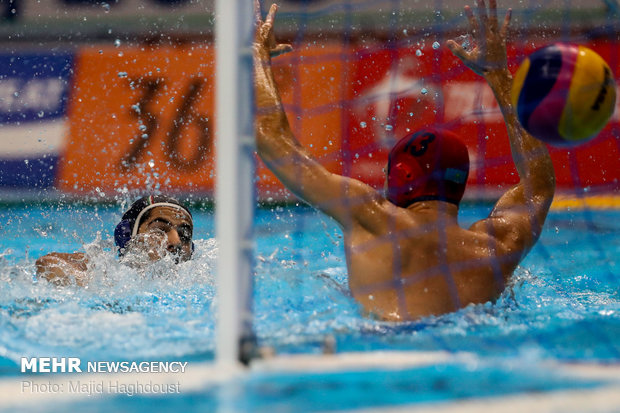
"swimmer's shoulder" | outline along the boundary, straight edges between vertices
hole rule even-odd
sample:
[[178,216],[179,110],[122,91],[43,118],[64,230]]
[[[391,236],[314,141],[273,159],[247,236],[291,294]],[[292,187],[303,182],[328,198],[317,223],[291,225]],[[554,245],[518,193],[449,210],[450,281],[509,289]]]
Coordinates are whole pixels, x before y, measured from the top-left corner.
[[507,253],[525,252],[532,246],[536,239],[537,235],[532,232],[532,228],[528,219],[521,214],[513,214],[504,216],[491,216],[473,223],[468,230],[480,237],[484,237],[495,243],[497,249]]
[[46,280],[56,285],[68,285],[74,283],[80,286],[86,285],[88,280],[88,270],[89,258],[87,254],[83,252],[66,253],[52,252],[41,257],[35,262],[37,276]]
[[411,216],[406,209],[397,206],[393,204],[381,195],[376,194],[372,202],[373,206],[368,208],[364,214],[358,214],[355,220],[355,224],[352,228],[353,233],[362,231],[375,236],[383,235],[389,232],[409,228],[416,225],[416,219]]
[[36,264],[37,265],[69,263],[80,265],[80,266],[88,264],[89,260],[88,255],[84,252],[65,253],[57,252],[51,252],[37,259]]
[[465,238],[458,240],[454,240],[460,250],[459,254],[464,257],[483,259],[497,259],[497,257],[502,257],[500,267],[504,276],[509,276],[523,258],[527,252],[527,248],[519,231],[517,230],[512,231],[509,224],[505,227],[496,228],[493,224],[493,220],[484,219],[475,223],[467,229],[463,228]]

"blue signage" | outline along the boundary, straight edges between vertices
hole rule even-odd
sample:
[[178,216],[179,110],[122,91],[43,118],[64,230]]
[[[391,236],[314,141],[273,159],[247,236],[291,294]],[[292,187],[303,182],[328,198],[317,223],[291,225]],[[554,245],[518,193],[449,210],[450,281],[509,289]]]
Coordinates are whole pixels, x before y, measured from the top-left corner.
[[73,54],[64,53],[44,54],[39,53],[27,54],[0,54],[0,124],[17,123],[62,117],[66,112],[68,97],[73,66]]
[[74,64],[74,57],[73,53],[0,53],[0,187],[9,188],[45,188],[54,185],[56,170],[67,122],[66,118]]

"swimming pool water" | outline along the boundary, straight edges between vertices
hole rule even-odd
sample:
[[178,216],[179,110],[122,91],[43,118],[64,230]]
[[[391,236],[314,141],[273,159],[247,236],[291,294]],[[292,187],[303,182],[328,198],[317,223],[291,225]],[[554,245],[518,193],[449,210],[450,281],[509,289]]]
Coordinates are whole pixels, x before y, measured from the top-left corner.
[[[512,283],[496,302],[470,306],[455,313],[409,323],[395,324],[365,318],[347,292],[346,271],[341,234],[335,223],[307,207],[276,207],[257,210],[255,222],[256,256],[254,322],[260,345],[273,347],[277,353],[320,353],[326,338],[333,337],[337,351],[399,350],[465,352],[475,355],[479,361],[475,366],[452,365],[404,370],[393,377],[397,383],[428,381],[428,388],[418,384],[415,393],[419,401],[536,390],[590,386],[591,382],[580,383],[551,375],[534,368],[546,361],[620,363],[620,302],[618,260],[620,256],[620,211],[552,211],[539,242],[516,272]],[[118,263],[110,237],[122,211],[119,206],[80,204],[45,204],[9,204],[0,209],[0,306],[0,375],[17,375],[16,360],[23,356],[66,356],[92,360],[208,360],[214,358],[215,258],[217,253],[212,212],[207,209],[194,210],[196,253],[194,260],[177,266],[167,261],[154,264],[141,274]],[[343,374],[302,379],[282,375],[271,381],[251,379],[239,384],[246,396],[237,408],[260,411],[268,405],[270,385],[275,396],[289,395],[287,404],[295,401],[295,393],[306,401],[314,389],[327,394],[348,383],[358,397],[372,387],[372,375],[349,377]],[[73,287],[60,288],[34,280],[34,260],[48,251],[85,250],[94,256],[96,278],[87,289]],[[488,214],[491,204],[464,204],[459,219],[464,226]],[[168,402],[173,409],[191,401],[209,408],[211,389],[201,393]],[[344,393],[332,407],[299,403],[306,410],[352,408]],[[411,401],[412,388],[404,387],[401,394],[397,389],[392,403]],[[466,389],[458,386],[459,378],[469,383]],[[498,385],[489,390],[489,380]]]
[[[620,250],[618,213],[610,211],[582,212],[552,212],[540,241],[517,271],[509,288],[496,302],[470,306],[456,313],[400,324],[381,322],[362,317],[356,305],[349,299],[343,299],[341,290],[346,291],[346,271],[339,232],[330,221],[317,215],[306,222],[295,220],[295,228],[283,231],[291,236],[287,251],[282,251],[282,236],[270,247],[278,250],[273,260],[280,258],[284,262],[292,255],[296,264],[289,269],[285,266],[259,269],[259,277],[269,278],[272,282],[258,283],[257,299],[259,307],[273,310],[263,311],[265,323],[258,324],[258,331],[275,345],[293,351],[323,334],[336,332],[337,348],[342,351],[379,350],[383,349],[468,351],[487,356],[535,357],[568,360],[620,361],[619,284],[617,262]],[[462,225],[466,225],[488,214],[490,206],[471,205],[463,208],[460,216]],[[300,293],[292,295],[286,293],[289,289]],[[281,289],[273,290],[274,281]],[[278,306],[286,311],[283,316]],[[280,338],[275,332],[282,332]]]
[[189,411],[212,412],[218,411],[237,412],[299,412],[353,410],[359,408],[369,409],[388,406],[408,405],[413,402],[422,403],[434,403],[448,400],[516,394],[529,391],[547,391],[592,388],[601,383],[593,380],[575,380],[539,370],[532,371],[530,367],[501,365],[477,366],[454,364],[444,364],[413,369],[391,370],[350,371],[330,373],[290,374],[256,374],[228,386],[227,395],[223,398],[224,386],[214,386],[201,391],[174,397],[118,397],[96,402],[91,400],[54,406],[50,412],[63,412],[69,409],[82,412],[114,410],[121,406],[128,411]]

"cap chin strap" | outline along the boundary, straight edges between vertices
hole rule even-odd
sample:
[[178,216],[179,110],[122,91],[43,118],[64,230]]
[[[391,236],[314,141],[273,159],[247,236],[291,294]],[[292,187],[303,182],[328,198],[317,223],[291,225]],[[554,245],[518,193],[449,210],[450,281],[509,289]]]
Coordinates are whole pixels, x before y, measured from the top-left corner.
[[193,226],[193,220],[191,216],[186,212],[185,208],[176,204],[165,202],[160,202],[149,205],[142,210],[137,216],[132,229],[132,233],[131,238],[137,235],[141,220],[144,214],[148,211],[156,207],[163,207],[165,206],[170,207],[184,211],[188,216],[190,221]]

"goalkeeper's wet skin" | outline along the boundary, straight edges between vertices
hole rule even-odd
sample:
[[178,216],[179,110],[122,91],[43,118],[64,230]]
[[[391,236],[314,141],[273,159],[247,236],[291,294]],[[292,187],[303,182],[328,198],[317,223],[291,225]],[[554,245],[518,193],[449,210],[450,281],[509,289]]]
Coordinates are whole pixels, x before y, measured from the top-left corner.
[[501,25],[497,21],[496,0],[490,1],[488,9],[483,0],[477,0],[476,14],[466,5],[465,11],[477,46],[467,51],[450,39],[446,45],[466,66],[484,78],[493,91],[504,118],[514,162],[521,181],[500,197],[490,215],[467,228],[458,226],[457,216],[467,177],[468,159],[462,143],[450,132],[438,127],[431,127],[402,138],[391,151],[387,167],[385,195],[357,180],[331,173],[318,163],[296,139],[288,123],[271,69],[271,59],[292,49],[290,45],[276,43],[272,29],[277,8],[274,4],[263,22],[258,15],[254,50],[257,115],[256,122],[257,153],[284,185],[301,198],[337,221],[343,230],[350,288],[353,296],[369,314],[387,320],[408,320],[451,312],[472,303],[480,303],[495,299],[504,289],[512,273],[540,236],[555,189],[555,176],[546,146],[528,134],[517,121],[510,97],[512,79],[506,60],[506,35],[511,13],[509,9]]

